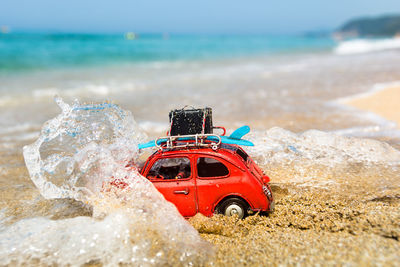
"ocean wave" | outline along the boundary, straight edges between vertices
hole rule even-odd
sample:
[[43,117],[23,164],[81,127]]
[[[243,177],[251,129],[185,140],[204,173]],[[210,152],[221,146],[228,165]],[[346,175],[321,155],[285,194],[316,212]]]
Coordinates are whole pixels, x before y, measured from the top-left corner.
[[358,54],[374,52],[379,51],[396,49],[400,49],[400,38],[389,38],[385,39],[358,39],[341,42],[334,50],[335,54],[342,55]]
[[70,106],[58,98],[56,100],[62,111],[57,117],[45,123],[39,137],[35,143],[24,147],[23,152],[27,168],[32,180],[45,199],[73,198],[92,207],[92,217],[81,216],[56,220],[40,217],[21,220],[10,226],[4,226],[0,234],[0,265],[68,265],[77,266],[97,264],[104,266],[130,265],[139,266],[162,266],[166,265],[203,266],[214,253],[210,244],[201,239],[198,233],[179,213],[175,206],[166,200],[150,181],[141,176],[134,164],[138,155],[137,144],[145,139],[145,135],[139,128],[130,112],[126,111],[111,103],[93,104],[81,104],[77,102]]

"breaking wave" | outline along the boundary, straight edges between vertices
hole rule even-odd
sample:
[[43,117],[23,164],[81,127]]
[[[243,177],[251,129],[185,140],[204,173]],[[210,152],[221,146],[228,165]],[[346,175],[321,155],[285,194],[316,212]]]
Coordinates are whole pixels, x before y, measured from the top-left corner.
[[396,49],[400,49],[400,38],[389,38],[387,39],[358,39],[341,42],[335,49],[334,52],[339,55],[359,54],[379,51]]
[[43,196],[48,199],[63,198],[72,198],[85,203],[93,209],[93,217],[81,216],[67,219],[53,220],[42,217],[21,220],[0,232],[0,265],[27,265],[31,264],[75,266],[89,264],[108,266],[131,264],[139,266],[156,265],[201,265],[208,261],[213,252],[211,245],[201,239],[198,233],[179,213],[173,204],[167,202],[149,181],[140,175],[135,165],[138,154],[137,144],[145,138],[130,113],[111,103],[93,104],[81,104],[77,102],[72,105],[65,104],[61,99],[56,99],[63,112],[44,125],[39,138],[35,143],[24,147],[24,158],[32,180]]

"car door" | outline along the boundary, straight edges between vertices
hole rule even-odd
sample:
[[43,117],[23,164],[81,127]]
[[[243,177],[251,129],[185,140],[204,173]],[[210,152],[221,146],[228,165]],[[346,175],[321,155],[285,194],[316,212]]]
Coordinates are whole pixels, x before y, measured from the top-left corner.
[[217,201],[223,197],[237,191],[237,187],[241,178],[240,170],[239,170],[227,161],[220,158],[206,155],[199,155],[193,160],[196,167],[196,179],[198,200],[199,212],[200,212],[207,216],[211,216],[213,213],[213,209]]
[[195,182],[192,165],[190,157],[182,156],[172,156],[168,157],[164,157],[155,159],[146,176],[163,195],[164,195],[165,199],[173,203],[181,214],[186,217],[193,216],[197,213],[197,206],[196,197]]

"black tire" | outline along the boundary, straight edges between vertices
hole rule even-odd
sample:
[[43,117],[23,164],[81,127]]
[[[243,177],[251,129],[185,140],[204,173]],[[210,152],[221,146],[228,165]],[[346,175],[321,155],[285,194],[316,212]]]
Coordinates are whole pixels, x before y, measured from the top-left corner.
[[235,214],[241,219],[245,218],[248,214],[248,209],[249,205],[243,200],[239,198],[234,197],[225,200],[221,203],[218,206],[217,212],[226,216],[231,216]]

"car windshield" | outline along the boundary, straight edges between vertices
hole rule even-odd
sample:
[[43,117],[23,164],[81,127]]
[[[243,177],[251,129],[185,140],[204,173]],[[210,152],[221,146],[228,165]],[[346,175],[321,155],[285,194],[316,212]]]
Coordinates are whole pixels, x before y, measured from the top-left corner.
[[168,180],[175,179],[182,179],[189,178],[191,174],[190,160],[185,157],[181,157],[177,158],[165,158],[159,159],[154,163],[147,176],[149,178],[156,178]]

